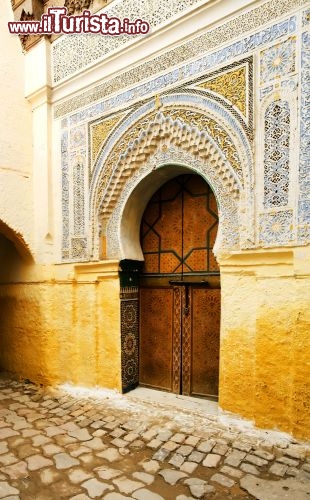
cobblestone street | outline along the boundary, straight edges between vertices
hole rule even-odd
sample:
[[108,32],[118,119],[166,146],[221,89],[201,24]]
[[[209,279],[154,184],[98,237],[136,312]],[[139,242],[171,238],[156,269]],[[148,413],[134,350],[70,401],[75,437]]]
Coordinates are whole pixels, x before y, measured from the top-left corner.
[[100,397],[94,397],[72,394],[59,389],[47,389],[25,382],[14,381],[3,377],[0,382],[0,498],[10,500],[41,500],[65,498],[79,500],[102,498],[109,500],[119,500],[129,498],[140,500],[181,500],[203,498],[218,499],[310,499],[310,447],[279,433],[259,431],[252,428],[232,423],[217,416],[199,411],[182,410],[171,406],[139,400],[132,395],[124,396],[103,390]]

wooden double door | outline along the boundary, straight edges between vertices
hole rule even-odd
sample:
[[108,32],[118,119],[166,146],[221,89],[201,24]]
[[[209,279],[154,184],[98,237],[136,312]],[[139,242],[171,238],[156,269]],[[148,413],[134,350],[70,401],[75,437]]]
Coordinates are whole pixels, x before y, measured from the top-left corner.
[[144,270],[140,280],[139,295],[140,340],[139,345],[139,384],[179,394],[212,397],[216,397],[218,393],[220,315],[220,285],[219,270],[212,252],[217,230],[218,222],[216,201],[210,187],[199,175],[182,175],[168,182],[153,196],[144,214],[141,227],[141,242],[145,260]]

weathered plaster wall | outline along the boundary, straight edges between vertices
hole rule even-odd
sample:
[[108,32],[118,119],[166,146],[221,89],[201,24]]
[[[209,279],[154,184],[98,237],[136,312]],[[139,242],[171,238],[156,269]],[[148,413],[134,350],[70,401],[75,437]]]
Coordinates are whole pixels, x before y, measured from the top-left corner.
[[1,109],[0,132],[0,219],[17,232],[22,234],[27,243],[31,245],[33,238],[32,187],[31,171],[32,167],[32,134],[31,109],[29,104],[24,97],[24,58],[18,37],[10,34],[7,27],[8,20],[13,19],[12,7],[9,0],[3,0],[0,11],[0,44],[2,48],[1,55]]
[[277,429],[291,433],[300,438],[310,439],[310,394],[309,385],[310,345],[309,338],[310,316],[309,308],[310,294],[310,248],[300,251],[292,249],[240,254],[221,261],[222,301],[222,315],[220,373],[220,406],[225,410],[240,414],[252,420],[260,427]]
[[78,270],[71,266],[45,267],[34,266],[26,268],[15,278],[15,282],[0,284],[0,365],[2,369],[17,373],[34,381],[46,384],[54,384],[66,382],[89,386],[97,385],[120,390],[121,386],[120,363],[120,328],[118,264],[112,263],[95,267],[80,266]]

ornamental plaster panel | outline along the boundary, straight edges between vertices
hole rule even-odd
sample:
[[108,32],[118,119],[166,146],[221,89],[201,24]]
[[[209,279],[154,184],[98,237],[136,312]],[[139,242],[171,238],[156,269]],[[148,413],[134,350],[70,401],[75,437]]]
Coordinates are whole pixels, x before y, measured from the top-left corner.
[[[278,246],[283,244],[281,231],[279,231],[280,239],[277,239],[277,232],[273,230],[267,238],[267,230],[272,226],[268,223],[281,211],[281,225],[287,216],[287,227],[293,224],[295,229],[295,210],[297,191],[296,187],[298,183],[297,175],[298,165],[298,151],[295,145],[298,141],[297,130],[297,89],[293,78],[292,84],[283,86],[278,85],[269,95],[262,100],[259,114],[258,137],[258,148],[263,153],[256,158],[257,167],[256,174],[256,205],[260,214],[257,221],[260,244],[271,246]],[[259,234],[262,229],[264,234]]]
[[[76,122],[93,118],[98,115],[106,113],[116,107],[127,105],[131,101],[156,93],[169,86],[177,85],[193,77],[211,72],[217,66],[221,66],[252,52],[256,49],[274,41],[286,35],[293,34],[296,30],[296,17],[294,16],[266,27],[233,43],[228,43],[233,39],[246,33],[250,26],[254,29],[262,28],[265,24],[291,9],[304,4],[306,0],[293,1],[273,0],[261,6],[199,36],[190,41],[118,75],[111,79],[54,106],[54,117],[58,118],[97,101],[105,99],[104,101],[75,114],[71,119]],[[211,52],[217,46],[226,43],[230,45]],[[145,81],[146,75],[148,79],[162,72],[164,73],[150,81]],[[125,81],[130,90],[123,91]],[[105,97],[118,92],[119,94],[108,99]],[[193,58],[197,59],[185,64],[183,63]],[[140,81],[146,82],[138,85]]]
[[[89,34],[80,34],[76,35],[63,36],[53,44],[52,56],[53,58],[53,79],[55,84],[69,77],[73,74],[93,64],[108,55],[131,44],[141,37],[133,37],[128,35],[112,36],[107,37]],[[186,12],[192,7],[201,4],[201,0],[169,0],[169,2],[154,2],[146,1],[123,0],[115,2],[103,10],[109,18],[116,17],[121,19],[128,18],[132,20],[139,18],[148,21],[153,30],[166,23],[170,20]]]
[[310,243],[310,178],[309,174],[310,156],[310,68],[310,31],[302,33],[301,48],[301,83],[300,106],[300,148],[299,171],[299,190],[298,213],[298,238],[301,243]]
[[296,71],[296,37],[292,36],[280,44],[279,43],[260,52],[260,83],[264,84],[276,79],[287,76]]
[[247,80],[247,65],[243,65],[235,69],[222,73],[214,78],[210,78],[202,82],[197,84],[197,87],[210,90],[225,97],[241,114],[247,122],[248,116],[248,97],[247,93],[248,89]]
[[293,210],[285,210],[274,213],[268,213],[260,214],[259,219],[260,228],[259,233],[259,241],[261,246],[269,247],[289,245],[293,245],[295,240],[293,217]]

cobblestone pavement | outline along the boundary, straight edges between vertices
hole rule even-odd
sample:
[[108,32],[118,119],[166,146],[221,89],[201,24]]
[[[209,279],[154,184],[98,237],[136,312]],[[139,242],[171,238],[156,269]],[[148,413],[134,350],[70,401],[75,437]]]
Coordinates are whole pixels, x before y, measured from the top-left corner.
[[130,498],[141,500],[182,500],[202,498],[218,499],[250,499],[255,498],[265,500],[281,499],[298,500],[310,499],[310,448],[306,444],[291,440],[281,434],[241,429],[236,426],[221,422],[216,415],[205,415],[164,406],[157,403],[137,401],[131,397],[107,393],[99,398],[83,398],[55,389],[48,390],[30,383],[0,378],[0,499],[13,500],[29,500],[66,499],[83,500],[98,498],[109,500],[119,500]]

